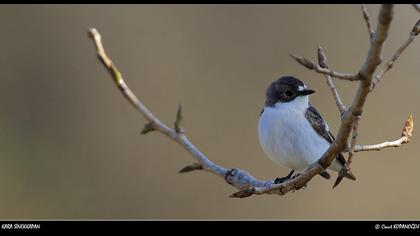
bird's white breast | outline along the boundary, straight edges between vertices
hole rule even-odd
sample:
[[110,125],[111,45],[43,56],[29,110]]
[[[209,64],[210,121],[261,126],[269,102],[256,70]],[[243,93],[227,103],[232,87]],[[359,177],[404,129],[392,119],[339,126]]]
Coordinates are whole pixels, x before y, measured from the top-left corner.
[[323,153],[327,150],[330,144],[315,131],[305,116],[306,109],[308,108],[308,96],[296,97],[293,101],[285,103],[278,102],[274,107],[265,107],[263,112],[259,120],[258,130],[260,143],[263,150],[270,159],[277,164],[285,166],[297,171],[301,171],[305,169],[311,164],[321,157]]

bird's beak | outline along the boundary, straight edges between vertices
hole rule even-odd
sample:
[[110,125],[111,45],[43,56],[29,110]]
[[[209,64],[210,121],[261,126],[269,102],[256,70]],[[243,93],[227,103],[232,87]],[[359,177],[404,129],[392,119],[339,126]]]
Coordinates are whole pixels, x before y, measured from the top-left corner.
[[315,93],[315,91],[314,90],[306,89],[301,91],[300,90],[299,95],[307,95]]

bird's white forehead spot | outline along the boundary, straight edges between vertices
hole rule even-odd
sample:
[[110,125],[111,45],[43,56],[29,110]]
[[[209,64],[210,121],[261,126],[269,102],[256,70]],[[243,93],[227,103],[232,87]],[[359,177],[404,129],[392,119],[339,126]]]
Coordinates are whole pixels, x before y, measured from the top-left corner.
[[302,91],[307,88],[305,84],[304,86],[298,86],[298,90],[301,91]]

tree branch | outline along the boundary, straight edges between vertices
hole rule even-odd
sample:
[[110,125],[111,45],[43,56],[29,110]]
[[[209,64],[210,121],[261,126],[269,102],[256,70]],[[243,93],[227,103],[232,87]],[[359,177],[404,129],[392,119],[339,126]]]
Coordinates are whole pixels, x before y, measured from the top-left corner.
[[377,151],[381,150],[385,148],[392,147],[399,147],[403,144],[409,143],[409,139],[406,137],[404,136],[394,141],[387,141],[379,144],[369,145],[356,145],[354,151],[354,152],[371,151]]
[[175,124],[175,128],[171,129],[158,119],[134,94],[124,81],[122,75],[112,61],[107,55],[103,47],[100,33],[95,29],[89,29],[89,35],[96,47],[98,57],[108,71],[111,75],[115,83],[127,100],[145,117],[148,122],[142,132],[145,134],[151,131],[157,131],[163,134],[179,144],[193,156],[199,163],[184,167],[180,172],[187,172],[193,170],[203,169],[224,178],[227,182],[240,189],[246,188],[250,186],[263,187],[272,184],[273,180],[261,181],[256,179],[248,173],[239,169],[227,169],[212,162],[191,143],[184,133],[180,125],[182,117],[180,106],[178,109]]
[[420,4],[412,4],[412,5],[420,14]]
[[[338,153],[344,151],[347,146],[347,141],[350,135],[352,128],[353,121],[355,116],[361,116],[363,111],[363,106],[370,91],[370,87],[372,82],[372,77],[374,72],[381,61],[380,58],[383,44],[388,34],[389,27],[393,17],[393,5],[382,5],[379,13],[377,29],[371,41],[370,47],[366,58],[359,71],[353,80],[360,80],[359,85],[350,107],[344,115],[337,135],[335,140],[328,150],[326,151],[318,161],[318,164],[324,169],[328,168]],[[307,171],[311,171],[310,167]],[[307,179],[307,182],[311,179]]]
[[371,27],[370,21],[370,17],[367,10],[366,6],[363,4],[362,3],[361,7],[364,19],[366,23],[370,38],[370,40],[373,36],[374,32]]
[[399,147],[403,144],[409,143],[411,138],[413,129],[414,127],[414,123],[412,115],[410,115],[407,119],[404,126],[402,131],[401,138],[398,139],[394,141],[387,141],[379,144],[369,145],[356,145],[354,148],[354,152],[369,151],[377,151],[390,147]]
[[[327,84],[331,91],[333,95],[335,101],[340,113],[341,118],[342,117],[346,111],[346,108],[342,101],[336,88],[337,87],[335,87],[330,75],[326,74],[324,74]],[[318,56],[318,60],[319,66],[325,69],[328,69],[327,60],[322,48],[319,44],[318,46],[317,52]]]
[[406,42],[394,53],[390,59],[385,65],[378,75],[375,76],[373,82],[372,88],[373,90],[375,86],[380,80],[386,72],[390,70],[393,66],[394,62],[398,59],[403,52],[411,43],[414,39],[420,32],[420,19],[419,19],[412,29]]
[[328,75],[332,77],[345,80],[352,81],[360,80],[360,79],[357,75],[342,73],[336,72],[327,68],[323,68],[314,62],[308,59],[299,56],[295,54],[290,53],[289,55],[298,62],[302,65],[309,69],[314,70],[319,73]]
[[[370,47],[366,59],[358,73],[353,75],[338,73],[328,69],[325,57],[320,49],[319,55],[324,56],[320,60],[321,66],[309,60],[294,55],[290,55],[300,63],[308,68],[329,76],[350,81],[359,81],[359,86],[349,109],[343,112],[342,121],[336,138],[334,142],[318,161],[310,165],[307,170],[295,177],[280,184],[276,184],[271,180],[261,181],[256,179],[245,171],[233,168],[227,169],[212,162],[192,144],[186,136],[181,126],[182,116],[181,108],[179,107],[174,125],[174,129],[169,128],[155,116],[145,106],[134,94],[129,88],[124,81],[121,74],[111,60],[106,54],[102,44],[100,35],[96,29],[89,29],[89,36],[92,38],[97,50],[98,57],[106,68],[110,73],[115,83],[125,97],[148,121],[142,133],[147,133],[153,131],[157,131],[163,134],[179,144],[193,156],[198,162],[191,165],[187,166],[180,170],[181,173],[188,172],[194,170],[205,170],[223,178],[230,184],[241,190],[230,197],[248,197],[252,195],[267,194],[275,194],[282,195],[288,192],[303,188],[316,175],[328,168],[338,153],[344,152],[347,146],[347,141],[351,132],[355,119],[362,115],[362,109],[368,95],[372,81],[373,74],[380,62],[380,57],[383,44],[387,36],[389,27],[393,17],[392,5],[382,5],[379,15],[379,22],[375,33],[372,38]],[[342,107],[339,106],[341,101],[336,90],[329,77],[326,77],[329,85],[332,90],[340,110],[345,106],[341,103]],[[352,149],[356,152],[358,150],[356,145],[352,145]],[[404,132],[411,135],[412,129]],[[395,144],[387,144],[382,146],[391,145]]]

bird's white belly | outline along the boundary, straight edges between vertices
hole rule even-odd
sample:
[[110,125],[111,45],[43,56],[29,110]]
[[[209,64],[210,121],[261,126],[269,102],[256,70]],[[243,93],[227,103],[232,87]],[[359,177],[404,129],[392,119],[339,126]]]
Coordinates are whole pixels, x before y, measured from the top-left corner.
[[266,107],[260,118],[258,130],[260,143],[264,152],[274,162],[280,165],[285,166],[297,171],[302,171],[308,167],[311,164],[318,160],[331,144],[323,138],[314,130],[302,111],[291,109],[281,109]]

